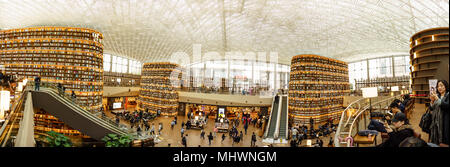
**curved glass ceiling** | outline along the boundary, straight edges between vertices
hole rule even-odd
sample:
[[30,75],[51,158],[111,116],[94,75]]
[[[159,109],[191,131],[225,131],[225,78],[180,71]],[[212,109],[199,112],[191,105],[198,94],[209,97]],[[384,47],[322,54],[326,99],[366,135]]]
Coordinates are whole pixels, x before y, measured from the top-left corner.
[[97,30],[104,34],[104,40],[105,52],[128,57],[144,62],[161,61],[167,61],[174,52],[184,52],[192,56],[193,44],[201,44],[202,53],[213,51],[221,53],[228,52],[278,52],[278,62],[289,64],[292,56],[300,54],[316,54],[345,61],[353,61],[380,56],[403,54],[408,54],[410,37],[417,32],[429,28],[449,26],[449,0],[297,0],[162,0],[145,1],[141,0],[114,1],[106,0],[82,0],[78,1],[44,0],[31,1],[19,0],[0,0],[0,29],[5,29],[38,26],[64,26],[85,27]]

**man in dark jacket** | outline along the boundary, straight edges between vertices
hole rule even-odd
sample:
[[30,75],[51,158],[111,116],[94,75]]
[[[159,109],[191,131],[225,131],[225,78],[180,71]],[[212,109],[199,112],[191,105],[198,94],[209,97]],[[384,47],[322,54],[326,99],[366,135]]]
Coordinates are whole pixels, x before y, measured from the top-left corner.
[[414,131],[411,126],[412,125],[405,124],[406,119],[406,115],[402,112],[397,112],[392,120],[392,125],[390,126],[386,124],[388,123],[385,124],[389,137],[386,141],[379,145],[377,146],[380,147],[399,147],[399,144],[405,139],[409,137],[414,136]]
[[39,91],[40,90],[40,86],[41,78],[40,76],[37,76],[34,81],[35,83],[35,91]]

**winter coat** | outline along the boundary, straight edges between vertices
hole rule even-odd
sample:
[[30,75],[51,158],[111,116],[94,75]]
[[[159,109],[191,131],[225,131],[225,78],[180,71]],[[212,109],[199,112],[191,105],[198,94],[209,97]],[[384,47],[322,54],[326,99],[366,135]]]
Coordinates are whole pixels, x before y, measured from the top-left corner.
[[449,132],[450,128],[449,119],[449,106],[448,91],[443,97],[438,99],[430,106],[430,110],[432,115],[432,122],[430,128],[431,131],[430,136],[431,143],[437,144],[438,145],[441,143],[449,144]]
[[377,146],[380,147],[399,147],[399,144],[405,139],[409,137],[414,136],[414,130],[413,130],[411,125],[402,125],[401,127],[397,128],[395,128],[391,126],[391,130],[392,128],[393,132],[388,133],[389,137],[386,141],[379,145]]

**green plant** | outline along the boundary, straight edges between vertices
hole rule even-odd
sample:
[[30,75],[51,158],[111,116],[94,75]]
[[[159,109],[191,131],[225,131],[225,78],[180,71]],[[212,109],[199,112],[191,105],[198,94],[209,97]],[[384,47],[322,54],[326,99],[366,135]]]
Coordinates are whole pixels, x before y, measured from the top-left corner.
[[62,134],[58,133],[54,131],[47,132],[48,136],[46,138],[48,146],[53,147],[72,147],[72,143],[70,139]]
[[127,135],[123,135],[119,136],[116,134],[107,134],[106,136],[102,138],[102,141],[104,141],[106,147],[129,147],[132,141],[131,136]]

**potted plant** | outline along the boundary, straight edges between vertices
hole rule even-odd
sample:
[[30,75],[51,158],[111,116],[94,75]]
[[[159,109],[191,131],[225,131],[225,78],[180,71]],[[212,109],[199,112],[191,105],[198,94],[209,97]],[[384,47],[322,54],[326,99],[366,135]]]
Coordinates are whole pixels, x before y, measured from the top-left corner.
[[72,147],[73,145],[70,139],[66,136],[62,134],[58,133],[54,131],[49,131],[51,132],[47,132],[48,135],[50,135],[46,137],[46,144],[50,147]]
[[105,142],[105,146],[108,147],[129,147],[132,141],[131,136],[127,135],[123,135],[119,136],[116,134],[108,134],[101,140]]

